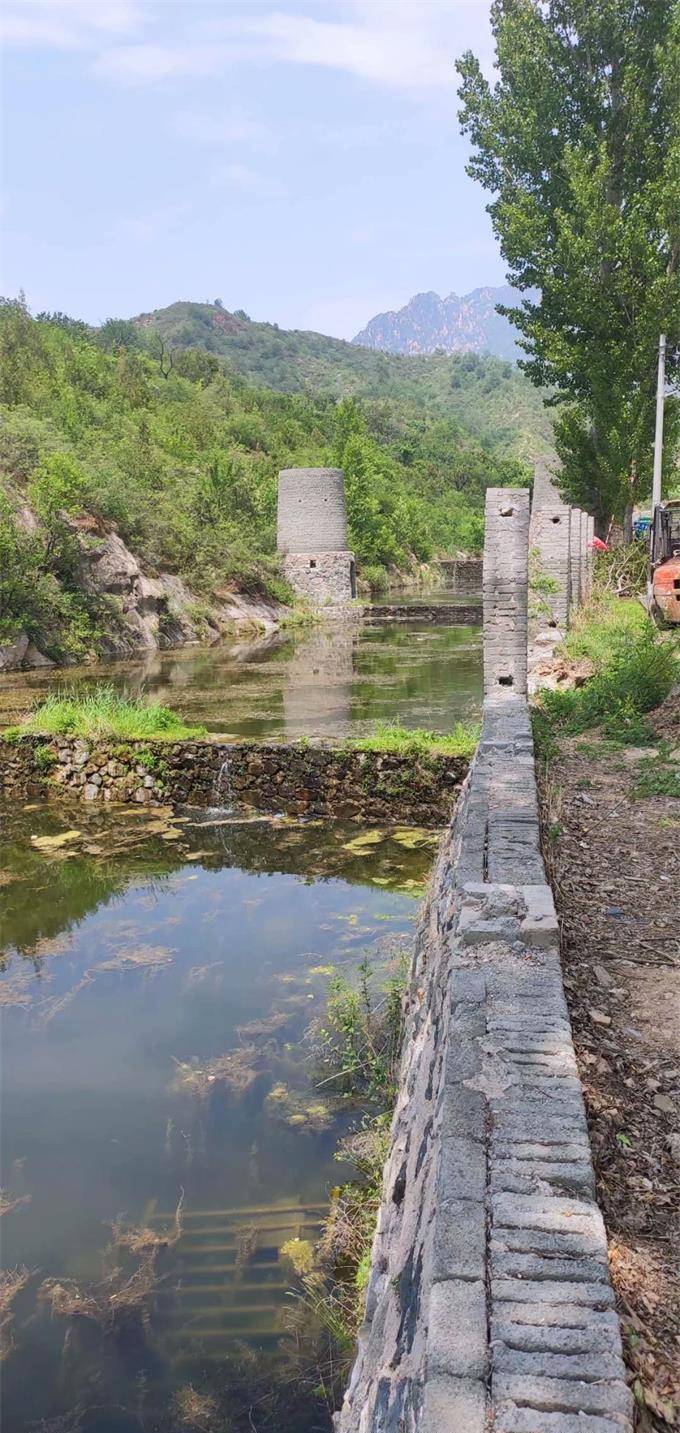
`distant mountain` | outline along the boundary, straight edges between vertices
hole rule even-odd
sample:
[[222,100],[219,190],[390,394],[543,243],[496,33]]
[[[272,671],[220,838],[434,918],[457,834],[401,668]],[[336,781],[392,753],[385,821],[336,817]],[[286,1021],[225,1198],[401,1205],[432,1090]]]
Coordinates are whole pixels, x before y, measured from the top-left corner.
[[488,353],[512,361],[520,355],[516,331],[507,319],[494,311],[498,303],[518,305],[522,297],[510,286],[478,288],[460,298],[454,292],[443,298],[431,291],[415,295],[402,309],[376,315],[353,340],[354,344],[395,354],[432,355],[439,349],[448,354],[459,352]]

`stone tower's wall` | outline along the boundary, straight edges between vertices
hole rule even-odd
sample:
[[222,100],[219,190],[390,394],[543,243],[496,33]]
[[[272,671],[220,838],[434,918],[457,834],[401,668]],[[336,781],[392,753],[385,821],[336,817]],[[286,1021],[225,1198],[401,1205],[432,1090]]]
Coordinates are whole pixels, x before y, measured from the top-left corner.
[[524,489],[487,489],[485,512],[485,543],[483,564],[484,662],[484,699],[494,701],[511,697],[527,697],[527,608],[528,572],[529,493]]
[[343,471],[335,468],[295,468],[279,472],[277,546],[285,555],[318,553],[346,552],[348,548],[347,525]]
[[356,596],[355,556],[347,548],[348,540],[343,471],[335,468],[294,468],[279,473],[277,546],[283,557],[285,575],[296,592],[314,606],[342,607]]

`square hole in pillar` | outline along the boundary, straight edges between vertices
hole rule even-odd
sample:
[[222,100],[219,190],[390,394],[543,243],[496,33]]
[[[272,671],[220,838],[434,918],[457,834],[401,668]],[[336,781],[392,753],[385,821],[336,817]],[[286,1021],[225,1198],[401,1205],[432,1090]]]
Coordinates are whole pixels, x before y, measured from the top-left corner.
[[498,684],[505,687],[512,687],[514,684],[514,679],[512,675],[505,675],[498,678]]
[[315,569],[317,565],[316,560],[312,559],[311,558],[309,565],[310,569]]

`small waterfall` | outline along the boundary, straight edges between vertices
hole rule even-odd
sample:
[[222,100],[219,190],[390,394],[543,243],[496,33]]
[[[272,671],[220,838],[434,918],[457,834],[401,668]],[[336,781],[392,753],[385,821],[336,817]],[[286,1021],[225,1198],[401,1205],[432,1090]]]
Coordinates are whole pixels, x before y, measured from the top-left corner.
[[230,760],[228,756],[220,766],[215,777],[212,794],[212,805],[221,809],[232,809],[234,800],[230,774]]

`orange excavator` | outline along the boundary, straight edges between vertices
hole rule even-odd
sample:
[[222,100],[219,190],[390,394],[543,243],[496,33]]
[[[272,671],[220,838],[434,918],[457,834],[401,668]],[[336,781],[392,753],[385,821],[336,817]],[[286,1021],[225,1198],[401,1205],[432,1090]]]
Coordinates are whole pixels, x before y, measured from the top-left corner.
[[648,587],[649,611],[661,625],[680,625],[680,498],[659,502],[654,509],[650,537],[650,559]]

